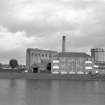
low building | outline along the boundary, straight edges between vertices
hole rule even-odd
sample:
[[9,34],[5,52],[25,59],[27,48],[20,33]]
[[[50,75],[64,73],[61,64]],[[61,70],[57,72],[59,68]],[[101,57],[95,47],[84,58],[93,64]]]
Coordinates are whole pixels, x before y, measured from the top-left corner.
[[41,71],[39,70],[45,70],[47,65],[52,62],[51,61],[51,60],[53,56],[57,54],[57,52],[55,51],[45,50],[34,48],[36,49],[30,48],[29,47],[26,51],[26,66],[29,72],[35,72],[36,73]]
[[74,73],[80,74],[89,73],[87,72],[92,71],[92,65],[91,56],[87,55],[89,54],[78,52],[62,52],[53,57],[51,68],[52,68],[51,71],[52,73],[56,73],[67,74],[67,73],[72,74],[76,74]]

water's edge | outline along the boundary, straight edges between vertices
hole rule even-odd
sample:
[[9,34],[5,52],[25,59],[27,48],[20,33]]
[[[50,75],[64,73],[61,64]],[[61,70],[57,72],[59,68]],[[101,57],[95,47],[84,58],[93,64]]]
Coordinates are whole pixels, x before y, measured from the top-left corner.
[[75,80],[98,80],[105,81],[105,75],[89,75],[75,74],[68,74],[64,75],[58,74],[42,74],[28,73],[0,73],[0,78],[3,79],[1,78],[6,79],[13,79],[11,78],[18,79],[60,79]]

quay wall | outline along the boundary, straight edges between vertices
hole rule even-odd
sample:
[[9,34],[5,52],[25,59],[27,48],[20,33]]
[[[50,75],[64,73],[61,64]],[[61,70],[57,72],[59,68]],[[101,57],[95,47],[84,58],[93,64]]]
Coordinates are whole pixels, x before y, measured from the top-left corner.
[[90,75],[76,74],[65,74],[67,75],[63,74],[64,75],[60,74],[49,74],[45,73],[41,74],[29,73],[0,73],[0,79],[41,79],[41,80],[45,79],[50,80],[57,79],[55,80],[60,80],[64,79],[65,80],[74,80],[79,81],[77,80],[81,80],[85,81],[83,80],[91,81],[89,80],[93,81],[91,80],[101,81],[99,80],[104,81],[105,81],[105,73],[104,75],[100,74],[102,75],[97,74],[99,75]]

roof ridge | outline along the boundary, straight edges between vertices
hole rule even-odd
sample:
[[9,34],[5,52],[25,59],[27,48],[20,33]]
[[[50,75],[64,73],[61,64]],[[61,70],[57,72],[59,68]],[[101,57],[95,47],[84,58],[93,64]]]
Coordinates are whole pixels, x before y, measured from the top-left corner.
[[71,56],[76,57],[91,57],[91,56],[84,52],[61,52],[59,53],[55,56],[64,57],[73,57]]
[[58,52],[54,50],[52,50],[48,49],[50,50],[45,49],[33,48],[27,48],[27,50],[34,50],[41,51],[54,52]]

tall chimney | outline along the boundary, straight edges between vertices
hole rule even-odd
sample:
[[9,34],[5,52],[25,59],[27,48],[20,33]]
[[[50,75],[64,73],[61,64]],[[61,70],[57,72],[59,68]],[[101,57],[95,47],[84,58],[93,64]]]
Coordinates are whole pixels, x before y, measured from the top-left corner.
[[64,36],[62,36],[62,52],[65,52],[66,49],[65,48],[66,37]]

